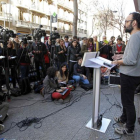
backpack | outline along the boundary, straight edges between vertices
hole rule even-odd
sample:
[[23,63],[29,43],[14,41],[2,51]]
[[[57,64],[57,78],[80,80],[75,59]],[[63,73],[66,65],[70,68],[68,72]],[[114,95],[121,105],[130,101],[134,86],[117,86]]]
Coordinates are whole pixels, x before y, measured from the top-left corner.
[[93,89],[93,84],[82,84],[81,87],[82,88],[86,90],[87,91],[91,89]]
[[13,88],[9,91],[11,91],[11,96],[12,96],[16,97],[21,96],[21,90],[18,88]]
[[19,82],[19,86],[21,90],[21,94],[23,95],[27,94],[31,92],[31,88],[29,78],[28,77],[21,79]]

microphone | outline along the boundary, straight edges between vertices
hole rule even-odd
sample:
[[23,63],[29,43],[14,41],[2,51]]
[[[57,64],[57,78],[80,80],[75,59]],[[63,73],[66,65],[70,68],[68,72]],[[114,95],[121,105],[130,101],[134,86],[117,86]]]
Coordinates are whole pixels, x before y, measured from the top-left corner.
[[97,52],[95,56],[96,59],[97,56],[99,51],[107,45],[105,45],[101,47]]

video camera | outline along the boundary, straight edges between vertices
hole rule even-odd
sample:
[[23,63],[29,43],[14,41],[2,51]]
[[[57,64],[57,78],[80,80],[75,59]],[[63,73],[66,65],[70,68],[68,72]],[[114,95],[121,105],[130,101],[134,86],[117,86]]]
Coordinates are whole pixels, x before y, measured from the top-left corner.
[[0,43],[5,43],[10,40],[8,39],[11,37],[14,37],[12,38],[16,37],[16,33],[15,35],[14,32],[11,30],[5,29],[1,26],[0,27],[1,31],[0,29]]
[[55,44],[56,39],[59,38],[60,38],[60,34],[57,32],[55,32],[55,30],[57,30],[56,26],[54,29],[54,32],[51,33],[50,38],[52,44]]
[[36,39],[40,40],[42,36],[46,36],[46,31],[45,30],[41,30],[41,28],[44,26],[40,25],[39,28],[35,29],[33,34],[33,38]]
[[31,43],[29,41],[33,42],[31,41],[32,39],[32,37],[28,35],[26,35],[24,36],[23,37],[21,42],[23,42],[23,44],[26,44]]

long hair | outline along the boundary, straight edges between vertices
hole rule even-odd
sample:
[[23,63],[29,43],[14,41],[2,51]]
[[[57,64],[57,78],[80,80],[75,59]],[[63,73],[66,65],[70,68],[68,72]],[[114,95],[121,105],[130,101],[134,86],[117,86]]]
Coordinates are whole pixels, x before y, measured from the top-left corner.
[[66,72],[65,70],[64,74],[66,77],[67,79],[68,75],[68,71],[67,66],[65,63],[63,63],[60,68],[60,74],[62,78],[63,76],[63,74],[62,67],[66,66]]
[[56,71],[58,70],[54,67],[49,67],[47,71],[48,77],[50,78],[54,78],[56,75]]
[[90,45],[89,42],[92,42],[92,46],[93,48],[91,49],[94,49],[94,41],[91,37],[90,39],[89,37],[87,46],[89,49]]
[[12,49],[14,49],[14,45],[12,41],[8,41],[8,42],[11,46]]

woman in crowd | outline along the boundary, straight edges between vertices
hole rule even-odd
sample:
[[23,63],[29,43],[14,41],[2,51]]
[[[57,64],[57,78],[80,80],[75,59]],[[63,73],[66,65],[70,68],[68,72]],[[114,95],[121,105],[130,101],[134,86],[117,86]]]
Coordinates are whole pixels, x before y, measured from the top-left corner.
[[69,76],[68,69],[66,63],[63,63],[60,68],[60,69],[57,74],[58,82],[60,85],[66,85],[67,83],[72,84],[74,83],[74,80],[68,80]]
[[89,38],[88,43],[88,49],[87,47],[88,52],[93,52],[94,50],[94,42],[92,38]]
[[77,40],[73,40],[71,45],[68,49],[69,65],[69,77],[70,79],[73,73],[73,68],[74,64],[78,63],[77,62],[77,58],[79,55],[80,49],[82,48],[78,47],[77,42]]
[[62,39],[60,39],[60,44],[57,48],[56,46],[56,53],[58,60],[58,69],[59,69],[62,63],[66,62],[66,48],[64,42],[64,40]]
[[47,75],[48,74],[45,78],[43,82],[43,88],[41,92],[41,93],[43,96],[46,95],[50,96],[51,95],[55,92],[62,92],[65,88],[66,87],[61,87],[60,89],[59,84],[57,78],[57,69],[54,67],[49,67],[47,71]]
[[84,38],[83,40],[83,44],[82,45],[80,54],[83,56],[85,52],[88,52],[88,44],[87,46],[88,42],[87,44],[87,38]]
[[18,54],[18,63],[20,66],[21,73],[21,77],[22,79],[26,77],[28,77],[29,72],[30,60],[28,53],[27,45],[27,41],[25,38],[23,42],[21,42],[21,46],[23,46],[19,49]]
[[[12,42],[13,41],[8,41],[7,48],[4,49],[4,55],[5,55],[7,59],[6,60],[6,64],[5,62],[6,65],[5,70],[7,74],[9,70],[10,68],[11,70],[11,74],[10,72],[11,76],[14,89],[16,86],[16,79],[17,75],[16,70],[17,63],[16,62],[16,49],[15,51],[14,46]],[[5,83],[9,83],[9,80],[7,75],[6,76],[6,80],[7,82]],[[6,85],[9,90],[9,85],[8,84]],[[8,58],[8,62],[7,60]]]
[[61,83],[66,84],[68,81],[68,71],[67,67],[65,63],[63,63],[60,68],[60,69],[57,74],[58,82],[59,83]]

